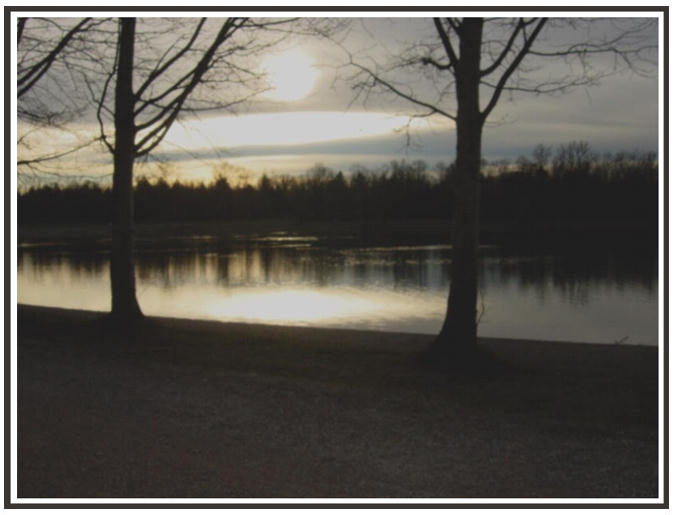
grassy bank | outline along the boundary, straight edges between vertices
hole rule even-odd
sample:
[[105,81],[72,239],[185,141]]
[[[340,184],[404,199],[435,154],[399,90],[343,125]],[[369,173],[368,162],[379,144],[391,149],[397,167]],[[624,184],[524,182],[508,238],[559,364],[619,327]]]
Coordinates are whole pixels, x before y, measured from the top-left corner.
[[505,366],[489,373],[437,373],[424,368],[417,357],[430,338],[419,335],[156,319],[142,330],[127,336],[113,334],[93,313],[20,306],[18,312],[18,491],[20,497],[542,497],[648,497],[657,496],[657,352],[655,348],[486,340],[481,345],[494,353]]

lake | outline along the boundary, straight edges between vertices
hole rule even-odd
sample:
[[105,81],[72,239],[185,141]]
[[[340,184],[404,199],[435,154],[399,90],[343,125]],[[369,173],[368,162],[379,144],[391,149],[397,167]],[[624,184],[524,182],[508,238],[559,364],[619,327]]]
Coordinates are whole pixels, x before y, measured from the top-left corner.
[[[451,253],[449,244],[359,244],[350,240],[330,240],[285,232],[272,232],[264,235],[246,236],[223,242],[212,236],[188,237],[172,240],[170,245],[139,246],[136,262],[138,299],[145,314],[153,315],[244,322],[383,330],[434,334],[441,328],[448,291]],[[480,247],[480,336],[585,342],[658,345],[658,291],[657,260],[654,253],[616,248],[536,250],[488,245]],[[104,245],[66,245],[56,242],[18,245],[18,302],[28,304],[106,311],[110,309],[108,256]]]

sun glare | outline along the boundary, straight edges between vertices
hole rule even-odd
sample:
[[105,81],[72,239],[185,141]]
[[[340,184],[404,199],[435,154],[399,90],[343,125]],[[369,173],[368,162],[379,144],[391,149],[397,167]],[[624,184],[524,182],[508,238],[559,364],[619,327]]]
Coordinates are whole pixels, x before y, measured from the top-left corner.
[[315,68],[312,58],[307,54],[299,50],[290,50],[281,54],[273,55],[264,60],[262,67],[272,88],[266,95],[270,99],[289,102],[299,100],[305,97],[312,91],[318,72]]
[[372,301],[366,300],[356,295],[317,292],[308,290],[286,289],[278,291],[261,291],[243,292],[231,297],[221,298],[204,309],[212,316],[237,320],[259,320],[269,322],[279,322],[300,323],[336,319],[361,313],[374,309],[375,305]]

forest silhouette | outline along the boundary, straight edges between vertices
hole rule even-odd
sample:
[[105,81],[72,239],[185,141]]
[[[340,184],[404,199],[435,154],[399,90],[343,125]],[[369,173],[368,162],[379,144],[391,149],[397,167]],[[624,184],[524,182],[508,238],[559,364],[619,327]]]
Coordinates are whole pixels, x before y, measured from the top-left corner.
[[[169,182],[163,178],[139,177],[135,184],[135,221],[142,222],[215,221],[222,220],[282,218],[300,221],[313,220],[396,220],[418,218],[451,219],[453,199],[452,171],[454,164],[435,166],[440,172],[431,172],[424,161],[394,160],[376,170],[357,165],[347,174],[318,164],[300,176],[263,176],[254,184],[244,181],[233,184],[223,175],[217,175],[212,182]],[[654,154],[649,152],[619,152],[598,157],[585,142],[571,142],[555,149],[538,145],[530,158],[520,156],[513,164],[503,160],[484,166],[481,178],[481,216],[482,222],[518,226],[524,228],[543,224],[629,224],[655,228],[657,219],[658,165]],[[109,223],[113,196],[109,187],[91,182],[62,184],[54,183],[31,187],[18,194],[18,223]]]

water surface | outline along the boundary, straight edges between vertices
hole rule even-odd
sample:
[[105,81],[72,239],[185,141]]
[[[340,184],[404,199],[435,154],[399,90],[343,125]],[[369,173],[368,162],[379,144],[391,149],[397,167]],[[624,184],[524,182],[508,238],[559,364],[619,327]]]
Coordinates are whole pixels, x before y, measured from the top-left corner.
[[[411,245],[359,246],[288,234],[272,234],[223,245],[188,238],[165,247],[140,249],[136,261],[138,298],[144,312],[152,315],[233,321],[387,330],[433,334],[440,330],[449,287],[450,245]],[[515,251],[497,247],[482,247],[480,263],[480,336],[608,343],[657,344],[657,259],[617,251],[585,253]],[[82,247],[76,249],[55,245],[21,245],[18,256],[18,299],[20,303],[106,311],[110,309],[108,256],[106,250]]]

